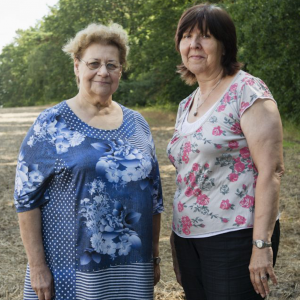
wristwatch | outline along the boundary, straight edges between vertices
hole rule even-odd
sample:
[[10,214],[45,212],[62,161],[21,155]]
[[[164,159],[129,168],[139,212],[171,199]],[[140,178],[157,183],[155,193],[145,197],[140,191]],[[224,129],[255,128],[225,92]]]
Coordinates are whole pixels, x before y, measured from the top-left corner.
[[154,257],[153,260],[153,262],[155,265],[159,265],[161,261],[161,258],[159,257]]
[[270,241],[269,243],[262,240],[253,240],[252,242],[253,246],[254,244],[257,248],[262,249],[267,247],[271,247],[272,245],[272,244]]

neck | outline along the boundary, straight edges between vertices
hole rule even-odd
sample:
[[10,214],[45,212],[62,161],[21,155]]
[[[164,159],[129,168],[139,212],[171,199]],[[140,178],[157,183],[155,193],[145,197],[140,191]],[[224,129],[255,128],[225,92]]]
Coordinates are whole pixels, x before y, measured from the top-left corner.
[[79,93],[75,96],[74,101],[76,105],[76,106],[87,113],[88,114],[93,116],[98,115],[106,115],[110,113],[114,109],[114,105],[112,99],[112,97],[108,97],[110,98],[104,100],[102,99],[93,99],[85,97],[85,96]]
[[223,76],[223,70],[222,68],[217,70],[208,76],[205,77],[203,76],[200,77],[200,74],[197,78],[197,79],[201,93],[202,94],[204,94],[210,91],[214,86]]

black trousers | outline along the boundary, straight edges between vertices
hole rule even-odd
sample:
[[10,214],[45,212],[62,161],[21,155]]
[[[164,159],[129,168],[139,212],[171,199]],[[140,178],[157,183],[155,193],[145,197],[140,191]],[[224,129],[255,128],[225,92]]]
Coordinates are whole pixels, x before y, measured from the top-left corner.
[[[183,286],[187,300],[259,300],[263,299],[260,295],[255,292],[250,279],[249,266],[252,250],[252,229],[245,229],[206,238],[181,238],[175,234],[174,240]],[[280,225],[278,220],[275,225],[274,232],[272,237],[273,261],[275,265],[279,244],[280,236]]]

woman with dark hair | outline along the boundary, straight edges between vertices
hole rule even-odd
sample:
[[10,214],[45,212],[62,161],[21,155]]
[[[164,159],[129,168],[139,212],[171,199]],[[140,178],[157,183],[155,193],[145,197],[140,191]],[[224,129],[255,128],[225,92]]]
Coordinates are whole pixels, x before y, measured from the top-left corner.
[[280,231],[278,217],[278,210],[280,179],[284,172],[282,146],[282,127],[278,110],[272,95],[263,81],[241,70],[241,65],[237,60],[237,43],[235,27],[228,13],[215,5],[202,4],[191,7],[183,13],[179,22],[175,38],[176,48],[181,55],[182,63],[177,69],[182,78],[189,85],[198,84],[197,89],[180,103],[174,133],[167,150],[170,160],[176,169],[176,180],[177,188],[174,198],[173,211],[173,230],[171,236],[171,243],[174,268],[178,282],[183,286],[187,300],[235,300],[260,299],[269,294],[268,278],[275,284],[278,283],[273,269],[278,251]]

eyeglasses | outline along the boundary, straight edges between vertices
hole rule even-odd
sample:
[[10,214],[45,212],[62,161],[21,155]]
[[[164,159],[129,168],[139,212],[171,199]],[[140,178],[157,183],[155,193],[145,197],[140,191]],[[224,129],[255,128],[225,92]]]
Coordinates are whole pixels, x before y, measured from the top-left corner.
[[108,72],[118,72],[122,67],[122,65],[114,62],[101,63],[97,61],[87,62],[79,58],[76,58],[80,61],[84,62],[89,69],[92,70],[97,70],[103,66],[101,65],[105,65],[106,68]]

